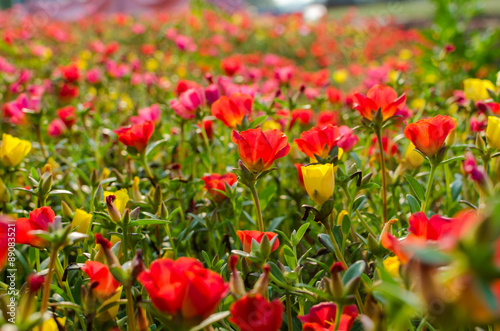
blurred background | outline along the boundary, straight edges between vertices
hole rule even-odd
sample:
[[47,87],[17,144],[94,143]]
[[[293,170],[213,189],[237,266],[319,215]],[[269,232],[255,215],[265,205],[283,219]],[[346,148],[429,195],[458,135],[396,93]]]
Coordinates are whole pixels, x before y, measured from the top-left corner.
[[[458,4],[456,10],[461,11],[460,2],[466,2],[470,6],[471,0],[454,1],[446,0],[393,0],[389,1],[379,0],[206,0],[228,11],[235,11],[245,8],[257,13],[283,14],[300,12],[304,14],[307,19],[314,20],[326,14],[332,17],[340,17],[356,6],[357,15],[363,16],[384,17],[393,16],[401,23],[415,26],[424,25],[432,19],[434,15],[439,9],[452,3]],[[84,16],[98,13],[121,12],[136,14],[151,11],[165,10],[170,12],[185,10],[189,5],[189,0],[0,0],[0,8],[7,8],[17,5],[21,5],[23,9],[31,13],[44,12],[56,19],[71,20],[78,19]],[[474,2],[481,11],[479,18],[482,18],[475,23],[481,26],[497,26],[500,15],[500,0],[475,0]]]

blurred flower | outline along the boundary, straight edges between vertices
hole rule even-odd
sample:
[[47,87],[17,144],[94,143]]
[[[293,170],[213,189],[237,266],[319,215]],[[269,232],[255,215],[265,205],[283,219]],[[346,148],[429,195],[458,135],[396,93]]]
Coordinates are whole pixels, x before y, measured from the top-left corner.
[[330,163],[326,164],[315,164],[301,167],[302,171],[304,182],[305,187],[308,194],[313,201],[319,205],[323,204],[332,197],[334,190],[335,182],[334,173],[334,169],[333,164]]
[[447,137],[456,127],[456,121],[452,118],[448,116],[438,115],[432,118],[419,120],[415,123],[408,124],[404,131],[405,137],[411,141],[420,152],[429,157],[434,156],[443,146]]
[[253,331],[258,330],[275,331],[279,331],[282,321],[282,317],[284,309],[283,305],[280,300],[268,301],[260,294],[253,294],[251,293],[244,296],[232,304],[230,308],[231,316],[229,320],[234,324],[242,331]]
[[62,120],[67,128],[70,128],[75,124],[77,119],[76,108],[72,106],[65,106],[67,107],[60,108],[57,112],[58,117]]
[[154,122],[150,121],[145,122],[140,124],[136,124],[128,127],[124,127],[116,130],[113,132],[118,135],[118,140],[122,143],[127,146],[134,147],[139,153],[144,151],[147,145],[150,138],[153,133],[155,126]]
[[340,138],[338,142],[338,146],[342,149],[344,153],[346,153],[353,149],[359,140],[358,136],[354,134],[352,129],[345,125],[339,127]]
[[73,83],[79,80],[80,74],[79,70],[76,64],[69,64],[71,65],[60,67],[60,69],[62,76],[67,82],[72,83]]
[[[251,245],[253,240],[260,244],[264,235],[267,236],[270,241],[278,235],[273,232],[262,232],[254,230],[237,230],[237,234],[243,246],[243,250],[249,254],[252,250]],[[277,237],[270,251],[276,250],[279,246],[279,241]]]
[[81,269],[84,272],[90,277],[90,283],[95,285],[91,286],[93,295],[94,293],[98,299],[102,301],[107,299],[114,294],[120,285],[115,279],[109,270],[108,266],[99,262],[93,261],[86,261],[84,265]]
[[29,141],[20,139],[4,133],[2,136],[2,142],[0,148],[0,159],[5,166],[10,167],[14,167],[21,163],[24,158],[29,152],[31,149],[31,144]]
[[280,131],[276,129],[263,132],[260,128],[255,129],[250,129],[239,133],[233,129],[231,139],[237,145],[240,157],[251,172],[261,172],[271,167],[274,161],[287,155],[290,149],[290,146],[287,141],[287,137]]
[[160,123],[161,119],[161,111],[158,104],[154,104],[150,106],[143,108],[138,111],[138,116],[134,116],[130,118],[130,122],[133,124],[141,124],[148,121],[151,121],[157,124]]
[[76,209],[71,224],[72,228],[77,228],[76,231],[80,233],[86,234],[89,226],[92,219],[92,215],[81,209]]
[[[335,322],[337,311],[337,305],[334,303],[325,302],[312,306],[307,315],[297,317],[303,322],[303,330],[314,331],[326,330],[329,331],[335,331]],[[358,310],[356,305],[347,305],[343,309],[339,325],[337,330],[347,331],[351,329],[358,314]]]
[[497,149],[500,149],[500,118],[493,116],[489,116],[488,118],[488,122],[486,130],[486,135],[488,144],[493,147]]
[[17,219],[15,226],[16,230],[16,243],[21,244],[26,244],[30,245],[34,247],[41,248],[46,245],[46,241],[40,237],[30,234],[31,231],[40,230],[47,231],[50,224],[54,223],[55,218],[55,214],[53,210],[49,207],[41,207],[30,212],[29,218],[21,218]]
[[479,101],[490,99],[489,95],[488,90],[496,91],[495,86],[490,80],[484,80],[473,78],[463,80],[465,96],[468,100]]
[[228,286],[224,281],[220,275],[210,270],[203,268],[202,263],[192,258],[182,257],[174,261],[166,258],[153,261],[149,270],[143,271],[138,277],[139,282],[144,285],[155,307],[163,312],[183,319],[183,321],[196,318],[201,320],[206,318],[215,311],[221,299],[227,294]]
[[48,134],[53,137],[57,137],[63,134],[67,131],[67,127],[64,123],[60,118],[56,118],[49,123],[47,130]]
[[375,85],[369,89],[366,96],[359,93],[354,93],[354,102],[353,107],[360,112],[363,117],[371,121],[373,118],[373,114],[380,108],[384,119],[385,120],[393,116],[396,112],[404,107],[406,102],[406,95],[402,94],[399,98],[396,93],[392,88],[388,86]]
[[237,179],[236,175],[232,173],[228,173],[223,175],[220,175],[215,173],[210,175],[201,177],[205,184],[205,188],[208,192],[214,201],[220,202],[228,198],[216,190],[225,191],[225,183],[231,186],[236,183]]
[[399,275],[399,269],[401,264],[398,257],[396,256],[389,256],[383,260],[383,265],[385,269],[390,275],[394,277],[398,277]]
[[312,110],[310,109],[296,109],[291,112],[291,120],[288,128],[292,128],[294,124],[298,121],[298,122],[301,126],[305,126],[310,124],[314,114]]
[[9,241],[9,224],[14,224],[14,221],[12,220],[8,217],[4,215],[0,214],[0,272],[2,271],[5,266],[7,262],[8,255]]
[[424,158],[419,152],[415,151],[415,147],[411,141],[406,151],[405,157],[406,165],[410,167],[411,168],[417,168],[421,166],[425,160]]

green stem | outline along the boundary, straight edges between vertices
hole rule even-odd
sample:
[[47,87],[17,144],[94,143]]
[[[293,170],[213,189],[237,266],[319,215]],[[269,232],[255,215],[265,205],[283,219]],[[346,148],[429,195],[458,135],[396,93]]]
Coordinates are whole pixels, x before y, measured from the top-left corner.
[[326,229],[331,241],[334,248],[335,254],[336,255],[338,260],[341,262],[347,267],[347,265],[339,246],[335,239],[331,229],[329,226],[325,228]]
[[36,125],[35,126],[35,131],[37,138],[37,139],[39,143],[41,152],[44,159],[48,158],[47,157],[47,156],[44,145],[43,140],[41,133],[40,125],[38,124]]
[[366,229],[374,238],[377,238],[377,235],[375,233],[367,223],[359,211],[359,210],[356,209],[356,215],[357,215],[360,222]]
[[149,167],[146,150],[144,150],[141,154],[143,166],[146,176],[148,177],[153,184],[155,184],[154,177]]
[[174,258],[175,260],[177,256],[177,252],[173,236],[172,235],[171,229],[170,227],[170,223],[167,223],[166,226],[166,231],[169,238],[170,244],[172,248],[174,254]]
[[343,312],[344,306],[343,304],[339,304],[337,307],[335,321],[335,326],[334,330],[338,330],[339,328],[340,323],[342,314]]
[[288,331],[293,331],[292,316],[291,304],[290,295],[288,291],[286,294],[286,303],[287,317]]
[[209,163],[208,168],[209,173],[212,173],[213,171],[212,160],[213,160],[212,155],[212,153],[209,141],[205,129],[203,125],[203,120],[201,126],[201,131],[203,139],[208,155]]
[[126,296],[127,302],[127,307],[128,323],[127,321],[129,331],[135,331],[136,329],[135,315],[134,304],[134,299],[132,293],[132,287],[130,286],[126,286],[125,289]]
[[425,199],[423,204],[422,205],[421,211],[425,213],[427,212],[429,201],[432,189],[433,179],[434,181],[435,172],[437,168],[437,166],[431,163],[431,166],[430,173],[426,190]]
[[255,183],[254,184],[249,186],[249,187],[251,191],[254,202],[256,208],[257,220],[258,231],[264,232],[264,226],[261,209],[260,203]]
[[385,224],[387,221],[387,182],[386,175],[385,158],[384,154],[383,143],[381,135],[381,130],[380,128],[375,130],[378,142],[380,155],[381,168],[382,178],[382,189],[383,211],[383,223]]
[[122,231],[123,237],[123,244],[122,249],[125,262],[126,261],[128,261],[128,250],[129,246],[128,229],[128,224],[124,224],[123,227],[123,233]]
[[[51,286],[54,268],[55,264],[55,260],[57,259],[58,248],[53,248],[51,251],[49,263],[48,267],[48,271],[45,278],[45,282],[43,288],[43,294],[41,304],[40,313],[43,314],[48,309],[50,293],[51,292],[50,288]],[[40,331],[43,331],[43,324],[40,328]]]

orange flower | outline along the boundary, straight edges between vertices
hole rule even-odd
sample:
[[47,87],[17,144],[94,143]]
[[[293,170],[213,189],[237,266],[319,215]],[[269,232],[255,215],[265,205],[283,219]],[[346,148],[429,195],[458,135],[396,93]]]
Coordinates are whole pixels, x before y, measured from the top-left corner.
[[145,121],[144,123],[138,124],[133,125],[129,127],[125,127],[114,131],[114,133],[118,135],[118,140],[127,146],[134,147],[138,152],[142,152],[146,147],[151,136],[155,128],[154,122],[150,121]]
[[211,107],[211,111],[212,115],[223,122],[227,127],[231,128],[235,128],[242,123],[243,119],[245,115],[250,116],[253,101],[250,95],[239,93],[233,93],[229,97],[223,96],[213,103]]
[[[270,241],[274,238],[277,234],[273,232],[262,232],[254,230],[246,230],[242,231],[238,230],[237,235],[242,243],[243,245],[243,250],[248,253],[252,252],[251,251],[251,245],[253,240],[260,244],[264,235],[266,235]],[[279,241],[277,237],[272,247],[272,251],[276,250],[279,246]]]
[[216,202],[220,202],[226,199],[226,196],[215,190],[225,191],[225,183],[228,183],[231,187],[237,180],[236,175],[232,173],[228,173],[223,175],[215,174],[215,173],[210,175],[202,177],[202,179],[205,183],[205,187],[210,195]]
[[84,272],[90,277],[90,282],[98,284],[93,288],[93,293],[101,300],[105,300],[115,293],[120,284],[113,276],[109,270],[107,265],[94,261],[86,261],[85,265],[80,269]]
[[339,129],[335,126],[331,124],[318,128],[316,127],[309,130],[301,133],[301,138],[294,140],[300,150],[312,159],[316,160],[315,155],[319,156],[323,158],[327,157],[331,149],[336,146],[340,138]]
[[374,85],[367,93],[365,96],[357,92],[353,94],[353,105],[354,109],[358,110],[363,117],[371,121],[373,118],[373,114],[380,108],[383,115],[383,121],[393,116],[396,112],[404,107],[406,102],[406,95],[404,94],[398,97],[396,92],[392,88],[388,86]]
[[268,130],[263,132],[260,128],[255,129],[250,129],[239,133],[233,129],[232,136],[232,140],[238,147],[240,157],[250,171],[257,172],[261,172],[271,167],[274,160],[281,158],[287,155],[290,149],[290,145],[288,144],[286,135],[276,129]]
[[228,286],[220,275],[210,270],[203,268],[202,263],[192,258],[181,257],[175,261],[167,258],[155,260],[151,265],[150,270],[144,271],[138,276],[139,283],[142,283],[148,292],[154,305],[160,310],[177,318],[181,317],[185,319],[190,319],[194,318],[203,319],[207,317],[215,311],[221,299],[227,294]]
[[452,118],[448,116],[438,115],[429,119],[423,119],[411,124],[407,125],[404,131],[405,137],[411,141],[420,152],[429,157],[433,156],[438,153],[438,152],[444,144],[447,137],[456,127],[456,121]]

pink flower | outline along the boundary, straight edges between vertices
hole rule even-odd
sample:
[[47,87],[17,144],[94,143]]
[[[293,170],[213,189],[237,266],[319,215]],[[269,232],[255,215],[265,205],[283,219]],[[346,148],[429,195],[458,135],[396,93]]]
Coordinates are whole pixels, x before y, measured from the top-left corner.
[[294,67],[292,66],[284,66],[286,67],[276,68],[275,71],[275,78],[281,82],[282,83],[286,83],[290,81],[293,75],[294,71]]
[[337,145],[345,151],[343,152],[347,152],[351,150],[356,145],[359,140],[359,137],[353,133],[353,130],[347,126],[344,125],[339,127],[340,139]]
[[57,137],[63,134],[67,131],[67,128],[63,121],[59,118],[57,118],[48,124],[48,132],[49,136],[56,137]]
[[147,121],[152,121],[156,123],[159,123],[161,118],[161,111],[158,104],[154,104],[149,107],[143,108],[138,111],[138,116],[133,116],[130,120],[132,124],[139,124],[143,123]]
[[92,68],[94,69],[90,69],[86,74],[86,77],[87,81],[91,84],[96,84],[101,82],[102,78],[102,73],[100,69],[98,68]]

